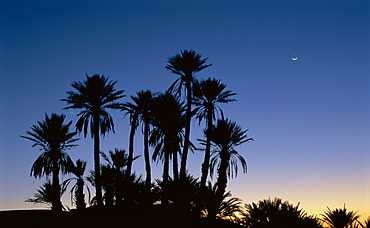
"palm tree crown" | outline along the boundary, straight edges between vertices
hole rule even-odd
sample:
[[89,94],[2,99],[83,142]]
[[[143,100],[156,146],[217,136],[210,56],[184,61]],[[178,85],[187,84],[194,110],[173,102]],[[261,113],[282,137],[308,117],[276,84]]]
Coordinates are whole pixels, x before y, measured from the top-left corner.
[[53,161],[57,161],[59,167],[63,173],[67,173],[66,166],[71,160],[69,156],[65,151],[78,145],[72,143],[80,139],[74,138],[77,133],[75,132],[69,132],[69,128],[72,123],[72,121],[64,125],[65,115],[60,115],[52,113],[50,117],[45,113],[45,120],[41,122],[39,120],[37,125],[33,125],[31,128],[32,131],[25,132],[30,136],[20,136],[23,138],[33,141],[34,143],[32,147],[38,146],[43,153],[40,155],[34,163],[31,169],[31,173],[35,178],[39,178],[45,175],[51,175],[53,166]]
[[86,137],[88,132],[88,126],[90,125],[91,138],[96,136],[93,134],[96,124],[94,120],[95,115],[99,118],[98,127],[99,131],[103,136],[110,131],[114,132],[114,124],[113,119],[107,109],[122,109],[122,104],[115,101],[126,96],[123,94],[123,90],[116,91],[114,87],[117,81],[109,81],[108,77],[97,75],[90,76],[86,75],[86,79],[82,82],[78,81],[72,83],[72,87],[77,91],[67,91],[68,96],[66,99],[62,99],[62,101],[66,101],[69,106],[68,106],[63,109],[79,109],[83,110],[77,115],[81,117],[76,124],[77,131],[84,132],[84,136]]
[[210,138],[212,144],[213,150],[213,156],[211,160],[211,176],[217,164],[219,164],[218,167],[221,165],[222,160],[228,161],[227,169],[226,169],[228,177],[232,177],[237,176],[238,172],[238,162],[239,160],[242,166],[243,172],[247,172],[247,165],[245,160],[234,148],[248,141],[253,140],[252,138],[247,138],[246,132],[249,130],[242,130],[242,128],[234,122],[227,119],[222,119],[217,121],[217,123],[209,132],[205,132]]
[[244,224],[248,227],[264,228],[267,227],[288,227],[317,228],[321,228],[321,226],[316,218],[311,216],[307,216],[306,212],[299,208],[299,203],[295,207],[287,201],[283,201],[280,198],[268,199],[261,200],[257,203],[245,204],[245,208],[246,212],[242,219]]
[[209,116],[214,120],[216,116],[215,115],[218,110],[221,114],[221,118],[224,119],[223,111],[218,105],[218,103],[222,103],[226,104],[237,100],[230,97],[237,95],[235,93],[229,90],[225,90],[226,84],[221,83],[220,80],[213,78],[207,78],[209,79],[199,81],[199,83],[195,84],[193,92],[194,93],[193,102],[196,107],[197,114],[197,118],[201,121]]
[[194,74],[212,65],[213,64],[205,64],[208,58],[202,59],[201,55],[192,50],[184,50],[178,54],[168,59],[168,63],[165,68],[173,73],[181,77],[175,81],[170,87],[170,91],[174,91],[179,94],[181,94],[181,86],[188,82],[192,82],[196,81]]
[[324,212],[322,221],[323,220],[326,224],[328,224],[330,228],[348,228],[355,224],[359,217],[359,215],[355,215],[358,213],[357,212],[349,211],[348,212],[344,205],[344,209],[340,209],[330,210],[330,208],[328,208],[328,210]]

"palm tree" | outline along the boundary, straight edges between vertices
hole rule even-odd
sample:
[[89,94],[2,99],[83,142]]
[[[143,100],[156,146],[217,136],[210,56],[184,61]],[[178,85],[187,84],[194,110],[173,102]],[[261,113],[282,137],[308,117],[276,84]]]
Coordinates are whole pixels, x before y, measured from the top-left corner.
[[192,88],[195,81],[196,83],[196,79],[194,74],[212,65],[213,64],[205,64],[208,58],[201,59],[201,55],[192,50],[184,50],[178,54],[168,59],[168,63],[165,68],[173,73],[180,76],[170,87],[169,90],[181,95],[181,89],[183,85],[185,86],[186,96],[186,103],[187,107],[186,112],[186,118],[185,139],[183,151],[181,160],[180,177],[185,179],[186,175],[186,168],[188,152],[189,147],[190,143],[190,127],[192,112],[191,108],[192,104]]
[[[216,216],[218,219],[222,219],[231,221],[235,223],[240,223],[239,218],[242,213],[241,201],[239,198],[233,197],[230,191],[225,193],[222,197],[222,201],[217,210]],[[212,183],[208,182],[205,189],[202,189],[202,194],[203,208],[201,208],[201,217],[206,217],[210,218],[209,213],[210,208],[212,207],[214,202],[216,199],[217,185],[212,185]]]
[[76,206],[78,210],[83,209],[86,207],[84,190],[84,186],[86,186],[89,194],[89,202],[90,200],[90,190],[85,183],[86,177],[84,177],[84,174],[86,170],[86,166],[87,162],[83,160],[79,159],[75,162],[77,163],[72,165],[69,169],[69,171],[75,175],[75,177],[70,178],[64,181],[62,185],[67,187],[71,182],[73,180],[77,181],[76,182],[71,189],[70,194],[71,192],[71,200],[74,199],[73,202]]
[[123,106],[123,111],[126,111],[126,114],[130,114],[130,122],[131,126],[129,144],[129,160],[127,168],[127,175],[131,176],[132,163],[133,159],[133,148],[134,138],[135,132],[140,122],[143,123],[144,145],[144,153],[146,176],[146,186],[150,189],[151,181],[151,169],[149,151],[149,135],[150,127],[149,123],[154,95],[149,89],[145,91],[139,91],[136,96],[130,96],[133,102],[126,102]]
[[100,172],[100,134],[103,136],[110,131],[114,131],[114,125],[113,118],[106,109],[122,109],[122,104],[116,101],[124,97],[122,89],[117,91],[114,87],[117,82],[115,81],[109,81],[108,77],[98,75],[94,75],[90,77],[86,73],[86,79],[82,82],[79,81],[72,83],[72,87],[77,91],[67,91],[68,97],[61,100],[67,102],[68,106],[63,109],[81,109],[81,112],[78,114],[79,118],[76,124],[77,131],[84,132],[84,136],[86,137],[88,132],[88,127],[90,124],[90,130],[91,136],[94,140],[94,166],[96,182],[96,195],[97,203],[99,206],[103,205]]
[[328,206],[328,210],[324,212],[322,221],[323,220],[330,228],[349,228],[351,227],[358,221],[359,215],[355,215],[358,213],[351,211],[347,211],[344,204],[344,209],[339,209],[331,210]]
[[[40,185],[40,189],[37,189],[37,193],[33,194],[34,198],[29,198],[24,201],[27,202],[37,204],[45,204],[52,208],[53,211],[54,209],[54,201],[53,199],[55,195],[54,186],[50,181],[46,181],[41,187]],[[62,196],[66,190],[66,188],[62,186],[59,186],[59,195]],[[62,209],[66,210],[67,209],[62,206]]]
[[171,156],[173,160],[173,179],[178,180],[178,174],[177,155],[180,151],[183,140],[183,129],[185,125],[185,107],[179,98],[167,92],[167,93],[158,95],[154,102],[151,121],[153,128],[150,139],[151,145],[155,146],[153,154],[153,160],[164,160],[163,177],[163,184],[167,185],[169,178],[169,161]]
[[213,156],[210,163],[210,171],[212,175],[215,168],[217,166],[218,177],[217,181],[217,185],[216,198],[214,206],[210,210],[210,218],[214,218],[221,202],[227,186],[228,178],[236,176],[238,171],[238,162],[239,160],[242,166],[243,172],[247,172],[247,167],[246,162],[242,156],[234,148],[248,141],[253,140],[252,138],[247,138],[246,130],[242,130],[242,128],[235,123],[227,119],[219,119],[216,125],[212,127],[209,131],[205,132],[207,137],[211,140],[211,145],[213,148]]
[[[105,164],[101,165],[101,172],[102,188],[104,193],[103,195],[103,199],[105,203],[106,206],[113,206],[115,201],[116,185],[117,178],[116,180],[116,178],[117,174],[115,169],[108,164],[109,165]],[[118,197],[116,197],[116,202],[118,201]]]
[[70,132],[70,128],[72,121],[64,125],[65,116],[52,113],[50,117],[45,113],[45,118],[42,122],[38,121],[38,124],[31,127],[31,131],[25,132],[30,136],[20,136],[23,138],[30,140],[35,143],[31,147],[39,146],[42,153],[35,161],[32,166],[30,175],[40,179],[43,176],[52,174],[52,181],[54,197],[52,199],[53,210],[60,211],[62,210],[62,205],[60,199],[60,193],[59,174],[60,170],[64,174],[68,172],[66,168],[68,164],[72,163],[71,157],[64,151],[78,145],[72,144],[79,139],[75,138],[77,132]]
[[242,202],[240,198],[235,197],[231,197],[232,195],[230,191],[223,195],[223,199],[220,205],[218,212],[216,216],[221,219],[223,219],[231,221],[235,223],[239,223],[239,216],[242,212],[241,206]]
[[244,215],[242,219],[243,223],[248,227],[255,228],[280,227],[294,228],[298,227],[307,228],[320,228],[321,226],[316,218],[309,216],[301,209],[299,209],[299,204],[294,206],[287,201],[283,201],[279,198],[275,198],[272,200],[271,198],[262,200],[257,203],[247,204],[245,206],[246,213]]
[[[106,188],[106,193],[108,192],[109,199],[111,193],[115,198],[116,204],[121,204],[123,200],[124,196],[124,185],[125,179],[129,179],[129,176],[127,176],[127,170],[125,170],[129,163],[129,155],[127,155],[126,151],[122,149],[115,148],[114,151],[109,151],[109,157],[105,153],[101,153],[101,154],[105,161],[108,162],[108,165],[103,165],[103,169],[106,176],[102,179],[105,180],[106,185],[105,190]],[[137,156],[131,159],[135,160],[140,156]],[[112,193],[109,192],[112,191]]]
[[[193,94],[194,92],[194,98],[193,102],[197,108],[196,107],[197,115],[198,120],[199,118],[199,123],[204,119],[206,119],[206,132],[212,128],[213,122],[216,116],[217,111],[221,112],[222,120],[224,117],[223,112],[217,104],[220,103],[227,103],[232,102],[237,100],[230,98],[236,94],[229,90],[225,90],[226,85],[222,83],[218,80],[214,78],[210,78],[201,81],[195,84]],[[207,138],[204,159],[202,166],[201,186],[204,188],[206,184],[209,169],[210,153],[210,140],[208,136]]]
[[156,178],[156,182],[160,197],[167,199],[171,202],[172,208],[171,210],[174,210],[183,217],[191,216],[199,218],[200,208],[202,204],[199,192],[200,187],[200,183],[197,178],[193,177],[192,175],[188,174],[185,179],[179,180],[181,179],[175,180],[170,177],[167,183],[162,183],[164,182]]

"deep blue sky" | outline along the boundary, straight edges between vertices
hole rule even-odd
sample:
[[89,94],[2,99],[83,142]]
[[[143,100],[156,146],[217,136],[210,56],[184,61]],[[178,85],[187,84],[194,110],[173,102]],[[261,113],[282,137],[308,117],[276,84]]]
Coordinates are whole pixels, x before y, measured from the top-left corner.
[[[222,106],[226,116],[240,124],[255,140],[240,147],[239,151],[248,161],[248,174],[242,174],[230,181],[229,190],[246,203],[254,202],[269,197],[280,197],[295,204],[301,201],[301,206],[309,213],[319,214],[326,210],[326,206],[333,208],[342,207],[345,202],[348,209],[360,210],[359,214],[370,215],[370,184],[369,57],[369,3],[365,1],[267,1],[260,0],[242,1],[108,1],[59,1],[1,1],[1,57],[0,80],[1,94],[0,129],[0,209],[10,209],[35,207],[24,202],[44,180],[39,181],[29,177],[30,166],[40,153],[36,148],[30,148],[32,143],[19,137],[47,113],[57,112],[66,114],[68,120],[76,121],[76,113],[62,110],[65,104],[59,100],[65,97],[72,81],[83,80],[85,74],[103,74],[118,82],[117,87],[124,90],[127,97],[121,101],[129,101],[129,96],[142,89],[162,92],[177,78],[165,69],[167,59],[185,49],[194,49],[214,65],[199,73],[198,78],[216,77],[227,84],[227,88],[238,93],[236,103]],[[116,125],[116,134],[110,134],[102,141],[102,150],[106,152],[116,147],[127,149],[129,125],[121,112],[112,112]],[[80,139],[79,146],[69,152],[73,159],[86,159],[90,169],[93,165],[92,148],[92,139]],[[202,153],[190,154],[189,169],[192,174],[199,176]],[[133,165],[138,174],[144,174],[142,157]],[[203,125],[199,126],[194,122],[192,135],[195,140],[201,133]],[[161,166],[153,167],[156,179],[160,177]],[[141,148],[140,133],[135,150],[140,154]],[[298,61],[292,61],[292,56],[298,56]],[[67,196],[63,203],[70,203]]]

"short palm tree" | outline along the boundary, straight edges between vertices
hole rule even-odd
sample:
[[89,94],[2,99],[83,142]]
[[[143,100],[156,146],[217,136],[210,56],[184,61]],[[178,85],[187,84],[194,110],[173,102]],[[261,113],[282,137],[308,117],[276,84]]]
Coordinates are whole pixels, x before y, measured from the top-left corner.
[[234,122],[227,119],[219,119],[216,124],[209,131],[205,132],[206,136],[211,140],[211,146],[213,149],[213,156],[210,162],[210,168],[211,176],[216,167],[218,173],[217,184],[216,199],[214,202],[214,206],[210,208],[209,214],[210,218],[214,218],[220,205],[227,186],[228,178],[232,177],[237,176],[238,170],[238,161],[241,164],[243,172],[247,172],[247,166],[246,162],[242,156],[234,148],[248,141],[253,140],[252,138],[247,138],[246,130],[242,130],[242,128]]
[[[24,201],[27,202],[37,204],[45,204],[52,208],[53,211],[54,206],[53,202],[54,202],[53,198],[55,194],[53,193],[55,193],[53,184],[48,181],[49,182],[45,182],[41,187],[40,185],[40,189],[37,189],[37,193],[33,194],[34,198],[29,198]],[[67,189],[62,186],[59,186],[59,195],[62,196],[66,190]],[[66,210],[67,209],[62,206],[62,209]]]
[[347,211],[347,210],[344,205],[343,209],[339,209],[331,210],[329,207],[328,210],[324,212],[322,221],[327,224],[330,228],[349,228],[353,226],[357,222],[358,222],[359,215],[355,215],[357,214],[357,212],[351,211]]
[[86,186],[89,196],[89,202],[91,197],[89,186],[85,185],[85,184],[86,176],[85,178],[84,174],[86,170],[86,166],[87,162],[83,160],[79,159],[78,159],[75,164],[74,164],[69,168],[69,172],[73,173],[76,177],[69,178],[63,182],[62,186],[68,186],[71,182],[73,180],[77,182],[72,186],[70,193],[71,193],[71,200],[73,199],[72,203],[76,205],[77,209],[78,210],[82,209],[86,207],[84,188]]
[[38,121],[38,124],[31,127],[31,131],[27,131],[28,136],[20,136],[35,143],[31,147],[39,146],[42,153],[33,164],[31,170],[31,174],[36,178],[40,178],[45,175],[52,175],[52,183],[54,191],[53,190],[54,195],[52,198],[52,205],[53,210],[60,211],[62,210],[62,205],[60,199],[60,192],[59,173],[66,174],[68,171],[66,167],[73,162],[66,152],[66,150],[78,145],[72,144],[80,139],[75,138],[77,132],[70,132],[71,121],[64,125],[65,115],[60,115],[52,113],[50,117],[45,113],[45,120],[41,121]]
[[[218,219],[222,219],[231,221],[237,223],[239,223],[239,218],[242,213],[242,208],[241,203],[242,203],[240,199],[232,196],[231,192],[229,191],[224,194],[222,198],[222,201],[217,210],[216,216]],[[209,217],[209,213],[210,207],[212,207],[214,202],[216,199],[217,185],[212,185],[212,183],[208,182],[205,189],[202,190],[203,194],[202,193],[203,207],[201,213],[201,217]]]
[[165,68],[173,73],[180,76],[170,87],[169,90],[178,94],[181,95],[181,90],[183,86],[185,86],[186,96],[186,103],[187,107],[186,112],[186,118],[185,139],[183,151],[181,160],[180,177],[185,179],[186,175],[186,170],[188,151],[190,144],[190,127],[192,112],[192,94],[194,82],[196,82],[195,73],[196,73],[212,65],[213,64],[205,64],[208,58],[202,59],[201,55],[192,50],[184,50],[178,54],[168,59],[168,63]]
[[[212,128],[213,121],[216,117],[217,110],[221,113],[222,119],[224,118],[223,111],[218,105],[220,103],[228,103],[232,102],[236,100],[231,97],[237,94],[229,90],[225,90],[226,85],[222,83],[218,80],[214,78],[210,78],[201,81],[195,84],[193,94],[194,92],[194,97],[193,102],[197,108],[196,107],[197,117],[200,123],[204,119],[206,119],[206,131]],[[210,148],[211,142],[208,136],[206,140],[206,145],[204,159],[202,166],[201,186],[204,188],[205,187],[209,170],[210,154]]]
[[193,215],[199,217],[200,198],[199,191],[200,187],[200,183],[197,178],[193,177],[192,175],[188,174],[185,180],[183,179],[174,180],[170,177],[167,184],[160,180],[156,179],[158,189],[162,199],[163,198],[168,198],[174,207],[171,208],[178,211],[182,216]]
[[227,193],[223,195],[224,199],[221,204],[217,216],[219,218],[224,219],[235,222],[235,223],[239,223],[239,217],[238,217],[241,213],[242,212],[241,208],[242,200],[236,197],[231,197],[231,192],[227,192]]
[[287,201],[283,201],[279,198],[269,199],[271,198],[262,200],[257,203],[246,204],[245,207],[246,212],[242,219],[243,223],[248,227],[255,228],[278,227],[282,227],[293,228],[297,227],[308,228],[320,228],[321,226],[316,218],[311,216],[307,216],[305,212],[301,209],[299,209],[299,204],[294,206]]
[[[103,185],[109,197],[111,197],[110,194],[115,197],[115,201],[119,206],[123,202],[124,194],[124,187],[128,187],[124,185],[125,179],[129,179],[127,175],[127,171],[126,169],[129,163],[129,156],[125,150],[116,148],[108,152],[109,156],[104,153],[101,154],[104,160],[109,164],[103,165],[103,169],[105,176],[103,176],[103,182],[105,182],[105,186]],[[135,160],[140,156],[137,156],[131,159]],[[112,193],[109,192],[112,191]]]
[[130,115],[130,123],[131,127],[129,141],[129,162],[127,166],[127,175],[131,176],[132,163],[133,159],[134,147],[133,149],[135,131],[140,123],[144,124],[143,125],[144,143],[144,153],[146,176],[146,185],[149,189],[151,185],[151,168],[149,152],[149,146],[150,118],[154,96],[156,96],[149,90],[144,91],[139,91],[136,96],[130,96],[133,102],[126,102],[123,106],[123,111]]
[[84,136],[86,137],[88,132],[88,127],[90,124],[90,130],[91,136],[94,140],[94,166],[96,182],[96,199],[99,206],[103,205],[100,172],[100,134],[103,136],[110,131],[114,131],[114,125],[113,118],[107,110],[110,109],[122,109],[122,104],[116,101],[124,97],[123,90],[116,90],[115,88],[116,81],[109,81],[108,77],[98,75],[94,75],[90,77],[86,74],[86,78],[83,82],[77,81],[71,84],[76,91],[67,91],[67,98],[61,100],[68,103],[68,106],[64,109],[80,109],[79,118],[76,124],[76,128],[78,132],[84,132]]

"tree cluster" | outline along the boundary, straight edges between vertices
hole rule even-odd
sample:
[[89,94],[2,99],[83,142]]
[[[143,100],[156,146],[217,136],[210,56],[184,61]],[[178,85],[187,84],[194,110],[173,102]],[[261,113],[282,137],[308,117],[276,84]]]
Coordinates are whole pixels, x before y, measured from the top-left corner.
[[[158,201],[163,205],[175,205],[180,208],[186,208],[200,215],[206,210],[208,217],[216,217],[227,187],[228,178],[237,175],[239,161],[243,172],[247,171],[246,160],[236,151],[236,147],[252,139],[247,137],[246,131],[234,122],[226,118],[218,105],[233,102],[235,93],[226,89],[226,85],[214,77],[199,81],[194,74],[213,65],[206,64],[207,58],[202,59],[201,55],[191,50],[185,50],[169,59],[165,68],[179,77],[164,93],[154,93],[149,90],[142,90],[131,96],[131,101],[123,103],[119,100],[125,97],[124,91],[114,88],[117,82],[101,75],[86,76],[85,80],[72,83],[73,90],[67,92],[67,97],[62,100],[68,105],[63,109],[74,109],[79,110],[75,131],[70,130],[71,122],[64,124],[65,116],[53,113],[50,117],[45,113],[45,120],[31,127],[32,131],[27,131],[28,136],[21,136],[36,143],[32,146],[39,146],[43,152],[32,166],[31,175],[39,178],[45,175],[52,175],[52,192],[51,201],[52,209],[59,211],[63,208],[60,198],[62,189],[73,180],[77,182],[71,189],[78,209],[86,207],[84,189],[86,179],[95,187],[95,194],[92,201],[96,206],[129,204],[136,203],[140,199],[141,203],[152,204]],[[128,154],[125,150],[117,149],[109,152],[109,156],[100,151],[100,137],[114,130],[114,121],[108,110],[120,110],[130,117],[130,133]],[[77,160],[75,164],[65,151],[76,146],[76,134],[81,132],[86,137],[90,134],[94,141],[94,171],[85,178],[86,161]],[[146,177],[144,181],[133,172],[134,152],[134,137],[141,124],[144,137],[144,154]],[[202,174],[200,182],[187,172],[188,155],[190,151],[204,151],[204,161],[201,168]],[[200,123],[205,122],[204,135],[197,145],[190,140],[191,123],[196,117]],[[151,175],[151,161],[162,161],[163,167],[162,179],[153,182]],[[60,184],[59,174],[72,173],[76,176]],[[209,175],[217,172],[217,180],[213,187],[207,183]],[[213,191],[212,201],[206,202],[205,198],[209,189]],[[191,188],[198,193],[193,196],[185,190]],[[102,157],[108,164],[101,164]],[[169,172],[172,165],[172,176]],[[199,198],[196,204],[194,198]]]
[[[131,100],[123,103],[121,99],[125,97],[124,91],[115,89],[116,82],[102,75],[86,76],[85,80],[71,83],[73,90],[67,92],[67,97],[61,100],[68,105],[63,109],[75,109],[79,111],[75,130],[71,130],[72,122],[65,123],[66,115],[53,113],[49,116],[45,113],[45,119],[32,126],[24,138],[32,141],[42,152],[31,167],[31,175],[37,178],[52,175],[52,182],[48,181],[27,202],[49,204],[53,211],[61,211],[66,208],[61,201],[61,197],[71,183],[75,183],[70,189],[72,200],[78,211],[84,210],[88,204],[97,208],[142,208],[151,208],[159,206],[168,213],[174,213],[185,218],[226,219],[243,226],[257,228],[282,227],[322,227],[321,221],[334,228],[341,227],[369,227],[369,219],[365,225],[359,223],[355,212],[348,212],[344,209],[328,210],[321,220],[306,214],[303,210],[279,199],[270,199],[242,206],[240,199],[231,197],[231,193],[226,191],[228,180],[237,176],[240,167],[244,174],[247,170],[246,161],[236,149],[240,145],[253,139],[247,137],[247,130],[243,130],[238,124],[226,117],[219,105],[234,102],[236,93],[226,89],[226,85],[214,78],[198,80],[195,74],[211,66],[195,51],[185,50],[169,59],[165,68],[179,77],[165,92],[155,93],[149,90],[142,90],[130,96]],[[116,148],[106,154],[100,151],[100,137],[114,131],[114,122],[109,110],[118,110],[129,116],[130,124],[128,151]],[[66,151],[77,146],[77,133],[83,133],[84,138],[90,134],[93,139],[94,169],[86,176],[86,162],[79,159],[73,162]],[[141,126],[143,137],[143,152],[145,167],[145,180],[133,171],[134,161],[139,157],[134,149],[135,136]],[[186,171],[189,151],[201,151],[205,154],[201,168],[201,177],[196,178]],[[195,119],[204,126],[203,137],[196,143],[190,140],[191,122]],[[152,162],[163,163],[162,179],[153,180],[151,172]],[[60,176],[71,172],[75,176],[60,183]],[[86,181],[95,188],[95,196],[92,197]],[[212,175],[218,176],[213,184],[209,179]],[[89,196],[86,203],[86,190]]]

